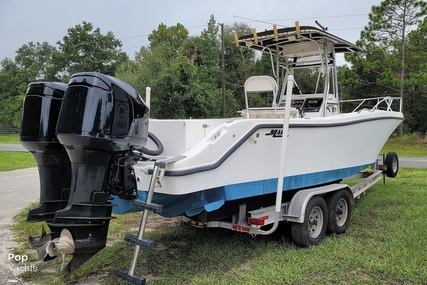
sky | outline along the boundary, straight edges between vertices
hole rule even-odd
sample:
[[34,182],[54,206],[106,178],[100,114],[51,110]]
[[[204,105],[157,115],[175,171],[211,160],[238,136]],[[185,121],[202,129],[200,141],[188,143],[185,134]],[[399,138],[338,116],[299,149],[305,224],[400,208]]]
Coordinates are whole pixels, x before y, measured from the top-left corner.
[[[202,30],[207,27],[210,16],[214,15],[216,22],[231,25],[235,22],[244,22],[260,31],[271,28],[274,23],[279,27],[292,26],[297,19],[301,25],[312,25],[316,27],[315,20],[319,21],[324,27],[328,27],[329,32],[349,41],[354,42],[359,39],[360,32],[368,23],[368,16],[373,5],[379,5],[382,0],[307,0],[303,1],[275,0],[264,1],[242,0],[180,0],[176,1],[158,0],[151,1],[139,0],[0,0],[0,61],[7,57],[14,59],[16,50],[30,42],[38,43],[47,42],[54,46],[67,34],[68,29],[80,24],[84,21],[92,23],[95,28],[100,28],[102,35],[111,31],[117,39],[122,40],[122,50],[132,58],[141,46],[149,45],[147,36],[162,23],[171,26],[180,23],[189,30],[190,35],[199,35]],[[338,58],[338,62],[343,63],[343,59]]]

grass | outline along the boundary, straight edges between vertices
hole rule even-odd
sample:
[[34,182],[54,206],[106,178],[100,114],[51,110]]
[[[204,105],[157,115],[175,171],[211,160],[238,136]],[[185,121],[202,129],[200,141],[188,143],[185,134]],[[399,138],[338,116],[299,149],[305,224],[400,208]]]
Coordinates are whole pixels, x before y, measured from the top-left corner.
[[[37,166],[33,158],[30,153],[26,152],[16,152],[0,151],[0,171],[8,171],[18,169],[20,169]],[[0,144],[16,144],[20,142],[19,134],[2,134],[0,137]]]
[[20,138],[19,134],[0,134],[0,143],[3,144],[16,144],[20,142]]
[[[197,229],[182,223],[175,219],[164,219],[155,215],[150,216],[147,237],[156,241],[158,245],[154,250],[141,250],[136,273],[148,277],[148,284],[312,284],[424,284],[427,279],[427,260],[425,256],[427,241],[424,237],[427,224],[425,217],[425,207],[427,200],[424,189],[427,182],[424,169],[401,168],[396,179],[386,179],[386,186],[379,182],[369,190],[356,202],[350,226],[345,234],[337,236],[327,236],[321,244],[307,249],[297,248],[290,239],[287,227],[283,225],[274,235],[255,237],[222,229]],[[121,268],[129,268],[133,248],[122,240],[126,232],[135,232],[141,215],[137,213],[119,216],[111,222],[108,246],[71,275],[65,277],[59,272],[60,258],[47,262],[37,264],[39,271],[24,273],[23,278],[36,284],[74,284],[79,281],[94,282],[105,284],[127,284],[113,274],[115,270]],[[23,243],[26,235],[40,233],[40,226],[23,223],[27,209],[17,219],[13,229],[19,230],[20,243]]]
[[17,169],[21,169],[31,167],[35,167],[36,163],[33,158],[31,154],[26,152],[16,152],[0,151],[0,171],[8,171]]
[[406,135],[402,137],[398,137],[390,138],[386,143],[381,152],[381,153],[396,152],[400,156],[410,156],[427,157],[427,136],[422,137],[415,134],[410,135]]

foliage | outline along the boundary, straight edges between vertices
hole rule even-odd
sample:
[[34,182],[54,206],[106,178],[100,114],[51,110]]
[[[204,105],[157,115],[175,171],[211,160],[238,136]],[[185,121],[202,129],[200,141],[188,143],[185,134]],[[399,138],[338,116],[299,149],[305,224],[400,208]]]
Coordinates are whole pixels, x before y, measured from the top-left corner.
[[121,45],[121,41],[117,40],[111,32],[102,35],[99,28],[95,29],[92,24],[85,22],[81,24],[69,29],[67,35],[63,37],[63,41],[58,41],[58,48],[51,46],[46,42],[40,43],[29,42],[17,50],[14,60],[7,58],[1,62],[0,75],[0,127],[11,127],[18,128],[20,125],[20,120],[22,109],[23,96],[29,83],[39,81],[67,81],[70,75],[76,72],[87,71],[97,71],[111,75],[115,74],[117,66],[127,60],[127,55],[120,50]]
[[405,96],[405,105],[408,111],[406,114],[406,124],[411,132],[427,133],[427,107],[427,51],[425,48],[427,45],[427,39],[425,35],[427,34],[427,16],[417,29],[411,32],[408,37],[409,44],[406,50],[407,54],[406,66],[407,76],[406,87],[407,85],[407,93]]
[[94,29],[92,24],[84,21],[81,25],[76,25],[75,27],[68,29],[68,34],[64,36],[62,41],[58,42],[59,52],[55,54],[54,59],[60,74],[60,78],[66,78],[74,73],[84,71],[97,71],[109,75],[114,75],[117,66],[127,58],[126,53],[119,51],[122,44],[120,40],[115,39],[113,33],[109,31],[106,35],[102,35],[99,28]]
[[[419,0],[383,0],[379,6],[373,6],[372,11],[369,15],[369,23],[361,33],[361,38],[357,43],[364,51],[359,54],[349,54],[345,56],[353,65],[351,69],[343,70],[344,84],[351,85],[351,91],[347,89],[347,95],[352,98],[365,93],[367,97],[388,96],[399,96],[403,102],[403,109],[411,132],[418,131],[423,128],[419,121],[413,122],[419,119],[419,112],[410,107],[412,103],[402,99],[412,96],[411,92],[414,88],[411,84],[414,73],[410,71],[413,65],[413,54],[407,51],[416,46],[408,38],[410,30],[418,26],[427,14],[427,3]],[[427,58],[420,59],[425,63]],[[404,129],[400,129],[401,136]],[[424,98],[420,98],[423,103]]]
[[38,80],[49,81],[55,80],[55,67],[53,63],[53,58],[52,58],[56,51],[54,47],[50,45],[46,42],[41,43],[37,43],[29,42],[28,44],[24,44],[16,53],[15,62],[20,70],[25,70],[26,79],[25,82],[38,81]]
[[390,52],[397,50],[402,53],[402,48],[406,45],[405,38],[411,26],[418,25],[423,17],[425,16],[427,5],[424,1],[416,0],[383,0],[379,6],[373,6],[372,11],[369,15],[369,23],[364,29],[361,34],[361,39],[365,46],[369,48],[369,44],[376,43]]
[[21,95],[25,92],[27,86],[26,81],[27,80],[26,76],[25,71],[20,68],[13,60],[6,58],[1,62],[2,68],[0,71],[0,100],[4,100],[4,99],[16,96]]
[[162,23],[158,26],[157,30],[153,30],[151,34],[147,37],[150,42],[150,49],[158,49],[162,54],[164,59],[167,63],[171,63],[172,60],[176,59],[179,54],[179,50],[183,43],[188,37],[188,31],[183,25],[179,23],[174,26],[168,27]]
[[6,128],[11,126],[14,127],[20,126],[21,118],[22,107],[22,103],[24,99],[24,95],[20,95],[16,96],[10,97],[1,101],[0,108],[0,127],[6,127]]
[[[221,53],[218,36],[218,27],[212,15],[206,27],[199,36],[188,37],[188,31],[180,24],[169,27],[162,23],[149,36],[150,43],[149,47],[144,47],[136,54],[134,63],[130,61],[121,65],[117,73],[118,77],[135,87],[139,92],[144,93],[145,87],[149,86],[152,91],[151,102],[151,118],[195,118],[220,117],[222,108],[222,97],[220,87],[220,67],[219,62]],[[227,114],[233,117],[238,107],[233,95],[233,90],[226,89]]]
[[234,23],[233,25],[224,27],[224,36],[225,70],[225,83],[227,89],[233,90],[235,97],[240,109],[245,105],[244,94],[243,89],[245,80],[250,76],[256,75],[255,65],[254,64],[256,59],[254,50],[243,48],[236,48],[233,36],[233,31],[238,35],[242,35],[250,33],[251,31],[250,27],[246,24],[242,23]]

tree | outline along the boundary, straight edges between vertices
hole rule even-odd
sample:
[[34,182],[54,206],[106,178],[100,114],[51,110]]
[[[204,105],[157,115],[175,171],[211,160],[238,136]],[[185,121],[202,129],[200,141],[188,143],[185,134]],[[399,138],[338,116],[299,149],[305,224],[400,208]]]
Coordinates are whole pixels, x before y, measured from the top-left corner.
[[[364,48],[366,55],[366,67],[376,72],[380,76],[375,76],[375,80],[379,81],[386,86],[396,86],[399,91],[398,93],[403,103],[406,76],[405,67],[405,47],[408,45],[407,36],[412,27],[418,25],[427,12],[427,6],[426,2],[418,0],[383,0],[379,6],[373,6],[369,17],[370,21],[361,34],[361,38],[357,44]],[[353,56],[348,56],[351,62],[361,64],[360,60]],[[403,132],[402,125],[399,130],[401,136]],[[367,62],[369,55],[371,60]]]
[[164,60],[169,63],[178,57],[181,46],[188,37],[188,31],[182,24],[178,23],[174,26],[169,27],[162,23],[158,26],[157,30],[153,30],[151,34],[147,37],[150,42],[150,49],[156,49],[160,51],[163,55]]
[[55,47],[50,46],[47,42],[39,43],[28,42],[30,43],[24,45],[16,51],[16,55],[14,60],[7,58],[1,62],[0,79],[0,99],[16,96],[24,94],[28,84],[35,81],[52,81],[56,79],[53,76],[53,69],[51,61],[52,56],[55,51]]
[[[149,47],[142,47],[135,57],[135,62],[121,65],[119,69],[118,77],[130,79],[129,83],[139,91],[143,92],[146,86],[150,86],[152,90],[151,105],[151,116],[155,118],[196,118],[219,117],[221,113],[222,97],[221,99],[219,59],[220,55],[218,33],[218,28],[212,15],[206,29],[198,36],[188,37],[188,31],[180,24],[169,27],[163,24],[149,35],[150,43]],[[236,103],[232,94],[229,90],[226,94],[226,102],[229,107],[228,114],[234,115],[236,108]]]
[[35,81],[54,81],[54,71],[51,59],[55,49],[46,42],[40,43],[29,42],[21,47],[16,52],[15,60],[7,58],[1,62],[0,79],[0,127],[6,127],[19,128],[20,124],[23,100],[28,84]]
[[18,49],[14,60],[6,59],[1,62],[0,77],[0,125],[6,127],[19,127],[23,100],[28,84],[37,81],[66,81],[72,73],[83,71],[99,71],[107,74],[114,75],[117,65],[127,59],[126,53],[120,52],[121,42],[113,37],[115,36],[110,32],[103,36],[98,29],[93,30],[93,25],[89,23],[83,22],[83,25],[78,25],[68,30],[68,34],[63,38],[63,42],[58,42],[59,50],[46,42],[40,43],[29,42]]
[[66,78],[72,74],[77,72],[88,71],[97,71],[109,75],[114,75],[116,69],[119,64],[126,61],[128,55],[120,50],[122,45],[121,41],[115,38],[112,32],[108,32],[106,35],[102,35],[99,28],[94,29],[93,24],[84,21],[81,25],[76,25],[75,27],[68,29],[68,34],[64,36],[62,41],[57,42],[60,51],[54,56],[54,60],[60,72],[59,77]]
[[13,128],[18,128],[20,125],[20,115],[22,111],[22,105],[23,99],[27,86],[27,77],[26,75],[13,60],[6,58],[1,62],[0,79],[0,127]]
[[37,43],[30,42],[24,45],[16,51],[15,62],[19,68],[26,71],[27,82],[38,80],[45,81],[52,81],[56,80],[55,75],[56,71],[54,66],[52,60],[53,55],[57,52],[56,48],[50,45],[46,42],[41,43],[37,42]]
[[234,41],[233,32],[235,32],[239,36],[252,33],[250,27],[244,23],[234,23],[233,25],[224,27],[225,63],[226,77],[226,89],[231,90],[233,93],[238,104],[238,108],[241,109],[245,105],[244,92],[243,90],[245,81],[249,76],[256,75],[256,71],[255,64],[256,60],[255,53],[252,49],[245,48],[243,47],[237,48]]
[[202,77],[201,80],[208,82],[215,85],[219,87],[220,85],[220,54],[221,56],[220,41],[218,35],[219,29],[217,25],[213,15],[212,15],[209,20],[207,28],[202,31],[198,42],[197,43],[198,47],[197,49],[200,54],[201,62],[199,65]]
[[25,92],[27,84],[26,83],[26,77],[22,71],[19,67],[12,59],[6,58],[1,63],[2,67],[0,71],[0,100],[2,100],[19,95],[20,93]]
[[407,78],[406,84],[407,94],[405,94],[406,99],[405,100],[407,109],[406,124],[411,132],[419,132],[423,134],[427,133],[427,70],[427,51],[425,47],[427,46],[427,39],[425,35],[427,34],[427,16],[424,20],[417,30],[411,32],[408,36],[408,45],[406,49],[407,54],[406,56],[407,60],[405,61]]

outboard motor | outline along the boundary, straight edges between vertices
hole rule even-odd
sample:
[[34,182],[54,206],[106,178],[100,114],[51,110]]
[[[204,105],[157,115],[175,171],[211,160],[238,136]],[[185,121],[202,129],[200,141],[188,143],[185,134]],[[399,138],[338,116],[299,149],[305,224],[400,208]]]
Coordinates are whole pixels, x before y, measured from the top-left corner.
[[36,82],[29,84],[24,101],[20,137],[21,143],[32,155],[38,165],[40,185],[40,203],[36,208],[29,210],[27,218],[27,222],[52,221],[57,210],[63,209],[67,205],[71,178],[71,164],[65,149],[59,142],[56,136],[56,126],[64,95],[67,88],[67,84],[54,82]]
[[[77,268],[105,246],[109,223],[113,206],[110,201],[110,194],[117,195],[123,199],[135,199],[137,195],[135,176],[131,167],[140,157],[132,151],[142,149],[147,142],[149,110],[139,94],[132,87],[116,78],[95,72],[76,73],[70,79],[58,120],[56,132],[59,141],[65,148],[71,163],[72,171],[70,193],[67,206],[57,211],[52,221],[48,223],[51,230],[51,236],[52,240],[59,237],[63,229],[67,229],[73,240],[73,257],[67,266],[66,271],[72,271]],[[55,251],[50,250],[49,254]]]

